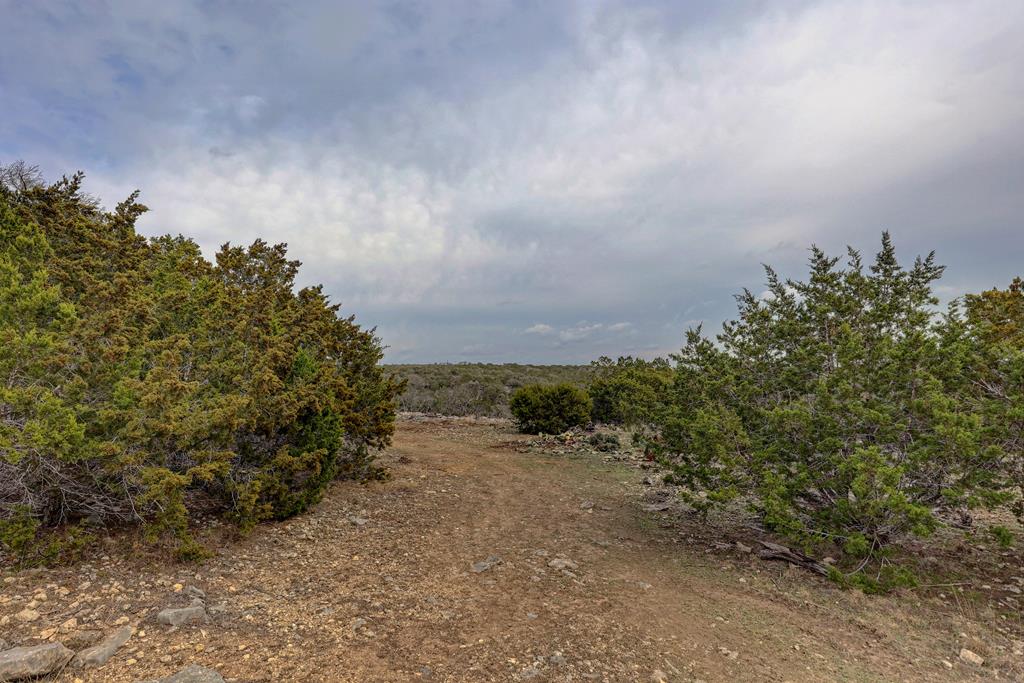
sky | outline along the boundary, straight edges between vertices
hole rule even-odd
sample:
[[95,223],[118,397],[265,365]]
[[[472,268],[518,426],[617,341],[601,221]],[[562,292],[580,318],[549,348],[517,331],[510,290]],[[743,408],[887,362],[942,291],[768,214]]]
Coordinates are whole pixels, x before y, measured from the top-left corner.
[[711,331],[735,313],[734,293],[763,290],[765,262],[785,276],[803,276],[811,243],[838,254],[849,244],[870,255],[888,229],[903,260],[934,250],[947,269],[937,291],[945,299],[1007,283],[1024,270],[1024,2],[1017,0],[719,2],[563,0],[379,2],[216,0],[149,2],[0,0],[0,164],[23,159],[52,179],[79,169],[87,174],[86,189],[111,207],[136,188],[150,211],[138,223],[144,234],[180,233],[193,237],[210,257],[222,243],[285,242],[302,265],[301,284],[323,283],[333,300],[383,338],[389,362],[502,362],[585,363],[601,355],[660,355],[679,349],[686,328],[702,323]]

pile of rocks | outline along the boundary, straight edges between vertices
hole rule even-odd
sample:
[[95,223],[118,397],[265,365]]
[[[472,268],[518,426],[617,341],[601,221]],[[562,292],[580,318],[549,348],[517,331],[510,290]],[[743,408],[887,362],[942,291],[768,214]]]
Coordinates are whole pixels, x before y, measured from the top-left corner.
[[[105,634],[97,632],[83,632],[74,630],[76,620],[72,619],[58,629],[51,629],[50,638],[59,632],[66,633],[62,640],[38,645],[12,647],[0,638],[0,682],[26,680],[54,674],[68,667],[80,669],[101,667],[135,635],[135,627],[126,623],[117,623],[115,628]],[[195,623],[207,623],[210,619],[205,593],[200,589],[190,586],[181,591],[192,599],[187,607],[165,609],[156,614],[156,622],[176,628]],[[193,664],[170,676],[150,683],[223,683],[223,678],[214,670]],[[33,608],[27,607],[15,617],[21,620],[32,621],[37,615],[28,614]],[[220,608],[214,607],[210,610],[215,612]]]

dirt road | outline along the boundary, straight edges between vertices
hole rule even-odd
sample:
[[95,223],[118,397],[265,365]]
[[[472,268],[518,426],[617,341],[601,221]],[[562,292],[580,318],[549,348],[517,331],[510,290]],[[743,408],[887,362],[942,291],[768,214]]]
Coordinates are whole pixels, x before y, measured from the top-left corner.
[[[198,567],[165,563],[113,546],[106,557],[73,569],[21,572],[4,582],[0,615],[14,615],[41,590],[40,618],[28,624],[9,618],[4,639],[19,645],[72,637],[79,631],[105,631],[124,621],[136,625],[137,633],[102,669],[63,671],[57,681],[133,681],[167,675],[193,661],[238,681],[671,681],[931,681],[1024,679],[1024,657],[1013,654],[1013,638],[995,630],[988,617],[947,609],[945,601],[912,595],[868,597],[739,551],[711,548],[643,510],[637,498],[639,471],[588,457],[519,452],[523,440],[504,427],[464,420],[402,421],[393,447],[384,458],[394,475],[390,481],[374,485],[338,484],[314,512],[281,524],[263,526],[245,539],[224,545],[217,557]],[[187,587],[204,590],[211,621],[177,628],[155,623],[154,614],[165,607],[188,605]],[[985,656],[981,667],[957,659],[962,646]]]

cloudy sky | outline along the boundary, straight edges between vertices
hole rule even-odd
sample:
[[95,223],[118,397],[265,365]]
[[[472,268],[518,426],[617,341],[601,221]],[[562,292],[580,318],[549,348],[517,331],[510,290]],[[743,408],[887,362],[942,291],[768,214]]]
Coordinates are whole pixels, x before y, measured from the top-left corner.
[[303,283],[319,282],[359,320],[378,327],[392,361],[494,361],[585,362],[601,354],[655,355],[679,348],[685,328],[703,320],[711,329],[734,311],[733,292],[762,287],[761,263],[772,263],[785,275],[800,275],[812,241],[834,252],[847,243],[870,252],[888,228],[905,259],[934,248],[949,269],[941,284],[944,298],[1004,283],[1024,271],[1024,7],[1020,0],[737,2],[473,1],[372,2],[304,1],[89,2],[0,0],[0,164],[19,158],[39,165],[50,178],[80,168],[88,174],[87,188],[111,206],[136,187],[152,210],[139,225],[148,235],[169,232],[192,235],[210,255],[222,242],[283,241],[304,264]]

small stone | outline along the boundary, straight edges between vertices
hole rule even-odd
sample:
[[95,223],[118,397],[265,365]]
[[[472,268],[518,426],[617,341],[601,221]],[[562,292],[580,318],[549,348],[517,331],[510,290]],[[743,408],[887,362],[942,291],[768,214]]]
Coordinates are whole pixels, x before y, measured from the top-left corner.
[[668,678],[667,674],[660,670],[656,670],[651,674],[650,679],[651,683],[668,683]]
[[369,520],[363,517],[357,516],[350,516],[348,519],[351,524],[355,526],[363,526],[367,524]]
[[941,663],[947,669],[953,669],[953,664],[947,660],[943,659]]
[[540,670],[534,666],[531,666],[524,669],[520,672],[519,677],[522,680],[529,680],[537,678],[541,676],[542,674]]
[[979,666],[984,665],[984,658],[972,651],[966,648],[962,648],[959,653],[959,658],[963,661]]
[[578,566],[575,562],[568,558],[555,558],[548,562],[548,566],[558,570],[574,570],[578,568]]
[[9,681],[44,676],[64,666],[72,657],[74,653],[61,643],[51,643],[32,647],[20,647],[0,652],[0,681]]
[[485,559],[472,564],[471,568],[474,573],[481,573],[489,570],[498,564],[500,564],[502,560],[496,556],[490,556]]
[[588,510],[593,509],[594,505],[593,501],[583,501],[580,506],[580,508],[584,510]]
[[40,613],[33,609],[26,608],[15,614],[15,618],[24,623],[34,622],[40,618]]
[[212,669],[195,664],[191,664],[180,671],[170,676],[154,681],[150,683],[224,683],[224,679],[219,673]]
[[79,653],[75,658],[75,665],[83,667],[87,666],[96,667],[103,666],[115,653],[121,647],[130,639],[134,632],[133,626],[123,626],[106,637],[102,642]]
[[566,663],[566,658],[560,653],[555,653],[548,659],[549,663],[555,666],[559,666]]
[[204,591],[193,585],[189,585],[184,589],[185,593],[196,599],[204,601],[206,600],[206,595]]
[[48,640],[54,636],[57,632],[57,628],[53,627],[55,628],[50,628],[41,630],[38,635],[40,639]]
[[184,608],[171,608],[165,609],[158,613],[156,618],[159,623],[174,626],[179,626],[190,623],[197,622],[204,622],[208,621],[208,616],[204,607],[201,605],[194,605]]
[[176,593],[181,592],[184,588],[183,584],[179,583],[175,583],[172,588],[172,590]]
[[721,654],[729,659],[734,660],[738,658],[739,654],[738,652],[730,650],[724,647],[719,647],[718,650]]
[[75,631],[62,638],[65,645],[74,650],[80,650],[92,646],[101,640],[102,636],[101,631],[88,629]]
[[73,617],[60,624],[59,629],[62,633],[67,633],[71,632],[77,628],[78,624],[77,619]]
[[125,616],[122,616],[113,622],[115,626],[123,626],[129,623],[130,621],[129,617]]

